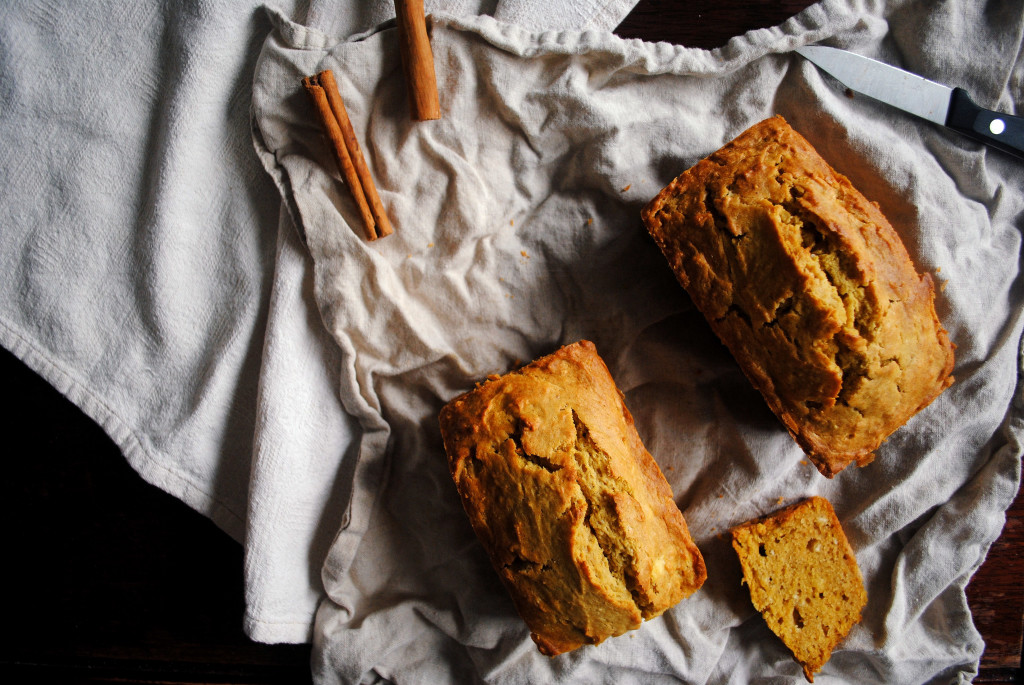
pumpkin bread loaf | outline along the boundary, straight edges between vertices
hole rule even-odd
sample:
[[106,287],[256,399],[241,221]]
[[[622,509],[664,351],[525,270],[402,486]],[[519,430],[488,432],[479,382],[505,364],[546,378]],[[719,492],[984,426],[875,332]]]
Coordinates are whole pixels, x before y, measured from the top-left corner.
[[583,340],[503,376],[491,378],[446,405],[440,415],[441,430],[452,476],[472,525],[541,652],[552,656],[621,634],[658,615],[698,589],[707,577],[704,563],[660,469],[643,446],[623,398],[593,344]]
[[822,474],[831,477],[852,462],[867,464],[883,441],[952,383],[953,347],[935,312],[933,278],[918,273],[899,237],[879,209],[825,162],[807,141],[778,116],[759,123],[673,180],[642,211],[643,221],[680,282],[744,372]]

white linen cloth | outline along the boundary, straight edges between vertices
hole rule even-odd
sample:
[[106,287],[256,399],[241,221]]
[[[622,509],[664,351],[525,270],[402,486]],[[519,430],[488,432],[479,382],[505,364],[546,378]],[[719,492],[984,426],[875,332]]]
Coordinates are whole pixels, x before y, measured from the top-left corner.
[[[491,19],[435,15],[432,36],[444,118],[417,124],[408,117],[394,28],[346,43],[278,17],[257,69],[253,96],[256,146],[292,211],[313,261],[311,289],[328,331],[338,345],[341,401],[360,431],[346,475],[348,506],[322,571],[329,599],[319,607],[315,635],[314,672],[319,682],[802,682],[801,670],[751,606],[727,535],[728,527],[809,494],[824,494],[834,503],[858,557],[870,598],[863,618],[817,678],[817,682],[969,682],[983,647],[970,619],[963,588],[999,531],[1020,477],[1022,421],[1019,383],[1021,326],[1020,242],[1024,218],[1023,162],[863,98],[851,97],[790,49],[817,40],[852,48],[970,90],[984,104],[1014,112],[1023,100],[1020,4],[910,1],[885,3],[824,1],[776,29],[753,32],[711,52],[621,40],[604,31],[533,31]],[[937,306],[957,348],[957,383],[883,445],[874,464],[825,479],[808,463],[695,311],[638,221],[639,208],[675,175],[757,121],[780,112],[890,217],[919,266],[943,283]],[[593,340],[613,371],[647,445],[667,475],[708,566],[708,581],[697,594],[630,634],[553,659],[538,654],[469,528],[447,470],[436,419],[443,403],[475,382],[581,338]],[[397,233],[368,243],[299,84],[300,76],[332,68]],[[985,55],[983,69],[958,58],[965,53]]]
[[[249,1],[182,5],[9,3],[0,8],[0,212],[0,341],[104,426],[142,476],[210,517],[246,546],[246,630],[263,642],[316,639],[316,676],[321,682],[487,680],[743,682],[797,676],[798,670],[749,607],[722,532],[733,523],[807,493],[824,493],[835,501],[869,583],[870,611],[818,679],[969,680],[983,647],[967,613],[962,589],[997,534],[1020,475],[1020,166],[1011,158],[863,100],[847,98],[815,70],[782,52],[797,44],[825,38],[969,89],[982,103],[1013,112],[1022,102],[1021,3],[821,3],[779,29],[754,32],[713,53],[617,40],[607,34],[632,3],[426,3],[449,12],[434,28],[445,119],[428,125],[407,122],[391,29],[344,43],[389,17],[386,4],[337,2],[281,4],[270,15]],[[958,345],[957,384],[883,447],[875,464],[825,481],[808,467],[687,302],[638,226],[637,210],[664,182],[758,118],[780,111],[891,217],[921,268],[941,271],[940,314]],[[552,661],[538,656],[468,529],[446,474],[435,430],[439,404],[481,377],[582,336],[598,342],[709,563],[709,582],[697,595],[635,633]],[[321,143],[296,78],[324,66],[334,66],[398,233],[379,243],[364,244],[346,224],[352,208]],[[247,127],[252,104],[257,146],[284,196],[283,204],[252,154]],[[482,10],[550,32],[537,34],[486,19],[456,19]],[[966,45],[985,70],[960,60]]]
[[[194,3],[22,0],[0,3],[0,323],[0,342],[103,426],[141,476],[207,516],[246,547],[246,631],[265,643],[309,641],[315,609],[325,593],[319,574],[326,550],[342,519],[350,483],[351,422],[338,399],[339,354],[310,305],[308,254],[296,244],[280,199],[253,150],[249,117],[255,61],[272,26],[262,0],[222,0]],[[426,0],[427,10],[529,19],[536,28],[615,27],[636,0]],[[279,1],[276,11],[331,35],[351,36],[394,17],[392,0]]]

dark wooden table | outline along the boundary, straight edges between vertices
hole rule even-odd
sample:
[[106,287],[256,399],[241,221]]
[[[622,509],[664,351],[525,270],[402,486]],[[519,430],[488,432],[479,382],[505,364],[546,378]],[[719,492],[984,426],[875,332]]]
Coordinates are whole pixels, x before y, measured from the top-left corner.
[[[1,503],[6,531],[6,607],[0,642],[0,682],[47,682],[246,683],[309,683],[309,646],[254,644],[243,635],[242,549],[211,523],[165,493],[141,481],[103,432],[54,390],[5,351],[1,351],[0,368],[10,406],[2,412],[8,476]],[[1021,641],[1024,607],[1024,498],[1018,496],[1001,537],[967,591],[975,620],[988,645],[977,682],[1002,683],[1021,682]],[[643,0],[617,30],[621,35],[712,48],[749,29],[775,25],[810,4],[801,0],[692,0],[688,2]]]

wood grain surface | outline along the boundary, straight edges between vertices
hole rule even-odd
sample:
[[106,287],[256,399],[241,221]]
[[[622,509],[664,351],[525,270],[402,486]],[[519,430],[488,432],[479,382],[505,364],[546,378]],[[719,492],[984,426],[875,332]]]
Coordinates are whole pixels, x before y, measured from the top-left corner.
[[[165,493],[141,481],[102,430],[6,351],[0,351],[0,378],[5,379],[8,408],[0,414],[8,441],[6,486],[1,505],[7,534],[7,608],[0,641],[0,678],[3,682],[118,683],[310,683],[310,646],[254,644],[246,638],[241,629],[244,609],[241,547],[204,518]],[[1022,617],[1024,613],[1024,527],[1021,497],[1017,498],[1003,535],[968,589],[972,612],[988,646],[977,682],[1020,682]],[[695,0],[688,2],[644,0],[617,30],[620,35],[714,49],[742,31],[778,24],[809,3],[759,0]]]

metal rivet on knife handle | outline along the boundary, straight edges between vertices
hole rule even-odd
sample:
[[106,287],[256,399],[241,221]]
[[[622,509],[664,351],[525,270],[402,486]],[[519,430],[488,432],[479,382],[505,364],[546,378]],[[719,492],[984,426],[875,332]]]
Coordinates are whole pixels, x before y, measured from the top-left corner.
[[951,128],[974,139],[1024,159],[1024,117],[996,112],[979,106],[973,101],[967,92],[961,88],[953,88],[946,125]]

